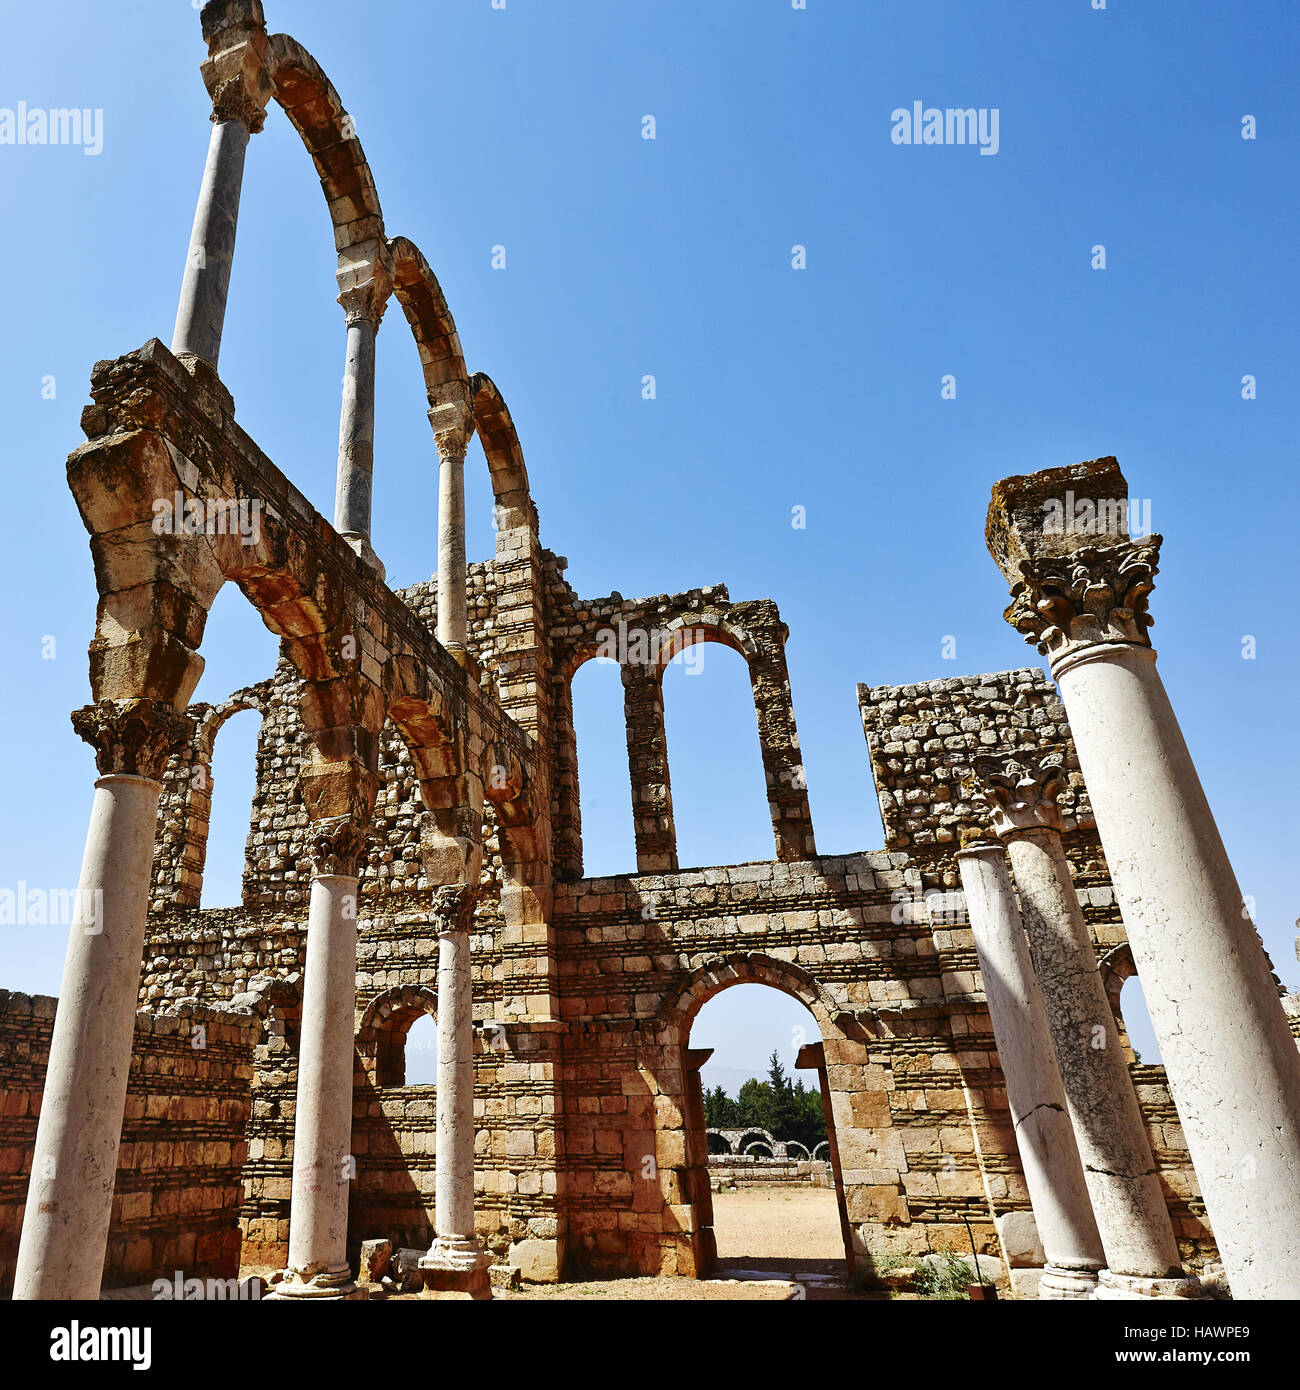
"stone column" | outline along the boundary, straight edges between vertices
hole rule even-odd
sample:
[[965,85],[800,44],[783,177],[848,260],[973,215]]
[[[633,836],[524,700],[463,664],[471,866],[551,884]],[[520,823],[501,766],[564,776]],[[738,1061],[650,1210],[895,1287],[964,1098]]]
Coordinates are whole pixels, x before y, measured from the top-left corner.
[[[1149,640],[1148,600],[1157,570],[1161,537],[1128,538],[1128,487],[1113,458],[998,483],[989,522],[990,546],[1013,587],[1007,619],[1049,658],[1062,695],[1171,1090],[1232,1291],[1237,1298],[1300,1299],[1300,1062],[1266,955],[1244,907],[1238,884],[1158,671]],[[1101,541],[1076,529],[1044,526],[1067,494],[1075,517],[1112,520]]]
[[193,731],[191,721],[165,704],[142,699],[101,703],[75,712],[72,724],[96,748],[99,767],[54,1026],[17,1261],[13,1298],[36,1300],[97,1300],[105,1258],[137,1008],[161,775],[169,752]]
[[1026,930],[1107,1267],[1100,1272],[1097,1298],[1199,1297],[1199,1284],[1184,1275],[1166,1204],[1113,1015],[1100,978],[1095,952],[1060,841],[1061,815],[1055,801],[1063,781],[1060,753],[1038,752],[976,758],[977,799],[982,799],[1004,844],[1019,894]]
[[375,338],[384,307],[370,287],[363,286],[342,292],[338,298],[346,313],[347,343],[341,407],[334,529],[348,541],[370,542],[371,526],[374,434]]
[[440,887],[434,895],[434,918],[438,942],[437,1028],[439,1049],[436,1106],[435,1240],[420,1263],[428,1290],[462,1292],[483,1300],[491,1297],[488,1269],[492,1261],[475,1234],[474,1212],[475,1123],[474,1118],[473,1004],[470,959],[470,930],[477,887],[463,884]]
[[1089,1298],[1097,1285],[1097,1273],[1105,1261],[1052,1043],[1043,997],[1033,967],[1002,848],[995,844],[976,844],[958,854],[957,859],[1029,1197],[1046,1258],[1039,1294],[1041,1299]]
[[250,97],[243,79],[235,78],[221,85],[215,95],[210,143],[190,240],[172,343],[172,353],[197,355],[216,367],[218,363],[236,235],[245,156],[250,135],[261,130],[266,116],[263,107]]
[[775,843],[776,859],[787,862],[813,859],[817,853],[785,653],[788,628],[779,620],[774,603],[753,604],[751,613],[746,615],[758,649],[747,655]]
[[662,668],[646,664],[623,664],[620,669],[624,692],[626,733],[633,806],[637,870],[642,874],[676,872],[678,864],[664,721]]
[[313,829],[313,877],[310,891],[295,1118],[288,1267],[273,1287],[274,1298],[364,1298],[353,1279],[347,1259],[348,1199],[355,1161],[351,1151],[354,1055],[358,858],[364,846],[364,833],[351,818],[343,817],[317,822]]
[[439,457],[438,555],[437,582],[437,641],[452,650],[465,648],[467,631],[464,478],[465,455],[474,432],[473,404],[467,383],[453,382],[430,392],[429,418],[433,429]]

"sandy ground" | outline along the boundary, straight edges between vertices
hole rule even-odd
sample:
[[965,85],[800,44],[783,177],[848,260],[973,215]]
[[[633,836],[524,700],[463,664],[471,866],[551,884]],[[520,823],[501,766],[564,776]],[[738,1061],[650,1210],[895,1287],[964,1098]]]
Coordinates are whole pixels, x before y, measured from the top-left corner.
[[710,1279],[651,1278],[595,1280],[497,1293],[501,1301],[533,1301],[578,1299],[691,1301],[748,1300],[784,1301],[881,1300],[887,1295],[852,1293],[844,1284],[845,1262],[835,1193],[830,1189],[779,1187],[773,1186],[714,1194],[714,1227],[719,1257],[719,1271]]

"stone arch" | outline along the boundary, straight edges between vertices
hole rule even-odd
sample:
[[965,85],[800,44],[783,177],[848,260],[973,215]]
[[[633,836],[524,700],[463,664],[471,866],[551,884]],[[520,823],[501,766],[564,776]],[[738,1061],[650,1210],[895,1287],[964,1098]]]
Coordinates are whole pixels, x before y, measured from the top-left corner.
[[823,1039],[847,1036],[852,1019],[845,1005],[835,998],[832,992],[801,967],[761,953],[738,953],[710,961],[694,972],[677,993],[666,998],[655,1019],[666,1031],[668,1040],[684,1046],[696,1017],[705,1003],[724,989],[740,984],[759,984],[768,985],[798,1000],[813,1014]]
[[368,1002],[359,1018],[356,1031],[356,1046],[359,1065],[366,1080],[374,1087],[405,1086],[405,1046],[407,1034],[417,1019],[427,1015],[436,1018],[437,996],[432,988],[419,985],[403,985],[386,990]]
[[497,507],[502,509],[501,531],[525,525],[536,531],[536,519],[521,447],[508,409],[498,388],[485,373],[469,375],[455,322],[439,282],[420,248],[406,236],[387,238],[379,196],[367,158],[335,87],[310,53],[288,34],[275,34],[267,39],[266,60],[273,95],[298,133],[314,162],[331,218],[341,268],[370,263],[391,267],[391,287],[415,339],[430,405],[449,386],[461,386],[472,401],[475,425],[484,448]]
[[744,626],[727,615],[709,610],[699,613],[688,613],[671,618],[663,624],[662,631],[668,635],[668,641],[660,647],[657,656],[659,667],[664,667],[678,654],[691,646],[704,642],[713,642],[729,647],[740,655],[748,665],[760,655],[758,644]]
[[498,531],[504,531],[524,527],[536,530],[536,517],[521,445],[507,405],[495,383],[485,373],[476,373],[470,378],[476,428],[487,460],[495,501],[498,508]]
[[[710,1154],[732,1154],[734,1151],[732,1143],[728,1135],[730,1131],[714,1127],[709,1127],[704,1130]],[[715,1148],[714,1141],[721,1146]]]

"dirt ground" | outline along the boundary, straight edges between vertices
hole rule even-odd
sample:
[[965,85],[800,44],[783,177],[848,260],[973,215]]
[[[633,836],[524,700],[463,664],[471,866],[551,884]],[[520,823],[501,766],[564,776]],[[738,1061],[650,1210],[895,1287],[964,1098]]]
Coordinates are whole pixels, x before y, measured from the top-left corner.
[[820,1187],[756,1187],[714,1195],[714,1226],[720,1265],[715,1275],[705,1280],[666,1277],[595,1280],[552,1286],[536,1286],[496,1293],[501,1301],[605,1300],[723,1301],[732,1300],[799,1301],[881,1300],[887,1295],[855,1293],[846,1287],[844,1252],[834,1191]]

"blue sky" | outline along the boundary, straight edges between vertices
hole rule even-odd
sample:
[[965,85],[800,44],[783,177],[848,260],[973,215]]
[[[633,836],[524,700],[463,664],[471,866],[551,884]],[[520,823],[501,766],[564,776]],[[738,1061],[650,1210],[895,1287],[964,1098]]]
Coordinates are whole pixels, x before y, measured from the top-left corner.
[[[724,580],[733,598],[774,597],[791,629],[788,660],[820,849],[838,853],[881,844],[854,687],[1006,668],[1038,660],[1000,617],[1007,592],[981,541],[989,487],[1000,476],[1115,453],[1166,542],[1153,608],[1163,675],[1278,972],[1294,986],[1294,626],[1296,182],[1300,106],[1290,68],[1300,29],[1294,5],[1068,0],[812,0],[799,12],[786,0],[530,0],[355,4],[268,0],[268,24],[307,45],[343,94],[373,167],[390,232],[415,239],[441,278],[472,369],[492,374],[509,403],[524,444],[545,543],[570,558],[569,578],[584,595],[662,593]],[[169,335],[208,132],[197,13],[185,0],[52,0],[6,13],[0,106],[102,108],[104,150],[0,146],[8,330],[0,341],[6,480],[0,704],[9,738],[0,808],[0,884],[75,885],[94,768],[66,713],[85,702],[94,592],[87,542],[63,477],[92,363]],[[244,426],[322,511],[331,512],[344,336],[328,219],[309,158],[275,111],[250,148],[222,368]],[[668,679],[670,754],[683,865],[772,855],[744,669],[714,647],[701,676]],[[436,525],[435,466],[416,355],[396,308],[380,332],[373,540],[396,585],[431,576]],[[631,867],[618,676],[589,665],[577,681],[589,868]],[[233,901],[251,784],[251,731],[233,724],[217,756],[210,903]],[[275,645],[233,590],[213,610],[199,698],[216,698],[271,671]],[[1000,150],[894,145],[889,113],[914,103],[998,108]],[[55,993],[65,944],[59,928],[0,927],[0,984]],[[736,1006],[718,1065],[761,1068],[786,1014]],[[470,559],[492,554],[490,499],[481,465],[469,485]]]

